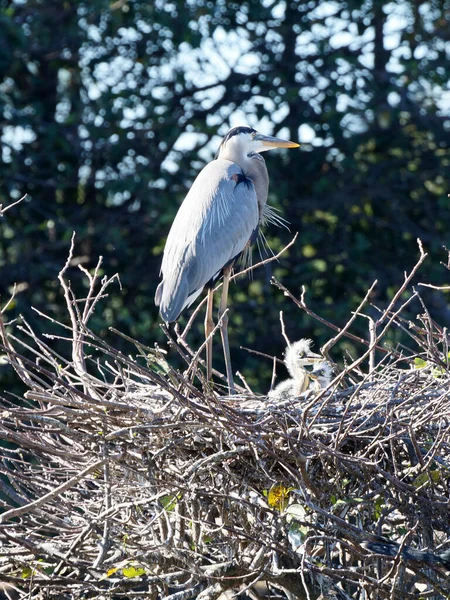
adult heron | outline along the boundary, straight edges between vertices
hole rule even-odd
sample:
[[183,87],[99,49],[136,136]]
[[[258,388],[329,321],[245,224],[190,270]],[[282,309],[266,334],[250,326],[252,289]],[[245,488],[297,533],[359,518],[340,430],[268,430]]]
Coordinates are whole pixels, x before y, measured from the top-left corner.
[[165,322],[176,321],[182,310],[192,304],[206,286],[208,290],[205,324],[207,359],[207,380],[211,378],[212,369],[213,291],[214,282],[223,274],[223,288],[219,311],[220,326],[230,394],[234,392],[228,337],[228,317],[226,313],[229,279],[234,264],[241,254],[249,249],[256,237],[259,226],[267,215],[266,205],[268,194],[269,178],[262,152],[275,148],[296,148],[299,144],[258,133],[255,129],[247,126],[239,126],[230,130],[221,142],[216,159],[207,164],[198,175],[178,211],[167,238],[161,268],[162,280],[156,291],[155,301]]

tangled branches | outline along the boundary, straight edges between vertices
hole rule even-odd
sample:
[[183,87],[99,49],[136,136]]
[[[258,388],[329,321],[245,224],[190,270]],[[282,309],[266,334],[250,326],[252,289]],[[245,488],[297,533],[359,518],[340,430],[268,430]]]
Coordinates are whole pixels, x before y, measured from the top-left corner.
[[[252,598],[268,597],[366,599],[447,598],[449,589],[445,574],[450,565],[445,550],[449,547],[450,411],[447,333],[433,322],[425,308],[417,323],[405,323],[398,304],[425,256],[422,251],[418,264],[377,322],[372,324],[366,351],[339,373],[327,389],[279,402],[248,392],[232,397],[220,396],[204,382],[198,353],[191,351],[183,336],[169,341],[186,358],[186,373],[172,370],[160,348],[147,348],[133,340],[133,357],[119,352],[88,329],[89,319],[112,280],[98,281],[98,268],[89,278],[89,293],[82,302],[75,300],[66,276],[71,257],[59,276],[69,312],[70,326],[62,325],[62,335],[71,351],[70,359],[55,354],[46,336],[38,337],[27,322],[9,333],[0,321],[3,352],[29,390],[20,404],[4,398],[0,428],[1,452],[0,579],[14,588],[19,598],[164,598],[168,600],[229,598],[231,593]],[[377,365],[373,353],[391,327],[407,328],[421,354],[391,349]],[[299,301],[282,288],[304,310],[309,310],[303,297]],[[351,321],[336,336],[350,335]],[[362,315],[364,301],[353,317]],[[336,338],[322,350],[328,353]],[[361,368],[369,362],[367,375]]]

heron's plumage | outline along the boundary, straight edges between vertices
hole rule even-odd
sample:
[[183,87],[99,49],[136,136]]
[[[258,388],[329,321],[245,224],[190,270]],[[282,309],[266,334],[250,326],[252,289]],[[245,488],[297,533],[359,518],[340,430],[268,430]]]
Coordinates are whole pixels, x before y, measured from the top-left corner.
[[286,348],[284,361],[289,373],[291,377],[296,378],[298,373],[302,373],[305,366],[313,365],[322,358],[322,356],[311,351],[312,340],[306,339],[301,339],[291,344]]
[[313,389],[318,390],[326,388],[330,384],[333,377],[333,368],[331,364],[327,361],[323,361],[321,362],[315,363],[309,375],[313,383],[312,385]]
[[204,167],[196,179],[178,211],[167,239],[161,268],[162,280],[156,291],[155,301],[165,322],[171,322],[177,319],[182,310],[194,301],[205,286],[219,276],[224,268],[232,265],[241,253],[246,252],[255,239],[259,225],[272,215],[266,208],[268,194],[269,178],[265,162],[260,153],[275,147],[298,147],[295,143],[260,134],[251,127],[242,126],[231,129],[222,140],[216,159]]
[[160,307],[161,315],[166,322],[171,322],[177,319],[182,310],[196,299],[208,282],[219,276],[222,268],[239,255],[249,241],[259,222],[259,213],[255,187],[252,181],[238,165],[228,160],[219,158],[206,165],[199,174],[179,209],[167,239],[161,270],[163,279],[158,287],[155,300]]
[[285,380],[279,383],[274,389],[269,392],[268,397],[271,398],[281,400],[286,400],[298,397],[308,389],[311,383],[308,374],[305,370],[297,371],[297,377]]
[[324,363],[322,356],[311,351],[312,340],[308,339],[302,339],[291,344],[286,348],[284,362],[291,378],[284,381],[279,384],[269,393],[269,397],[284,400],[290,398],[297,397],[304,392],[310,387],[312,382],[315,384],[322,375],[317,372],[312,378],[311,374],[305,367],[317,364],[319,361],[323,367]]

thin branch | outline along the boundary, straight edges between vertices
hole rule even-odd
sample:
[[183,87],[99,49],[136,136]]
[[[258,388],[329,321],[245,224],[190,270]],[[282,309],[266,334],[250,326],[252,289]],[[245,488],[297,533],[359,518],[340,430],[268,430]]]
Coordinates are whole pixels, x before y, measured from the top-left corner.
[[290,341],[286,333],[285,325],[283,315],[283,311],[280,311],[279,315],[281,327],[282,335],[285,340],[286,344],[287,347],[291,346]]
[[[277,287],[300,308],[315,319],[327,327],[340,333],[343,329],[321,317],[311,310],[306,304],[304,298],[307,290],[302,285],[302,293],[300,301],[294,297],[290,291],[274,277],[271,278],[271,283]],[[345,330],[344,336],[367,346],[370,345],[368,341]],[[384,353],[388,353],[390,351],[382,347],[377,346],[376,349]]]
[[0,515],[0,523],[4,523],[8,520],[28,513],[56,498],[66,491],[70,489],[89,474],[98,469],[105,464],[106,459],[102,459],[91,464],[76,475],[55,489],[34,501],[21,507],[9,510]]
[[[329,351],[337,342],[340,338],[347,334],[347,332],[351,325],[359,314],[371,295],[374,289],[378,282],[379,281],[375,280],[367,292],[365,296],[355,311],[352,313],[352,317],[348,320],[345,326],[339,331],[338,335],[331,339],[321,348],[321,352],[324,356],[328,358]],[[304,289],[303,291],[301,300],[304,305]]]
[[5,207],[1,204],[0,205],[0,217],[3,217],[6,212],[26,199],[27,195],[26,193],[23,197],[16,201],[12,203]]

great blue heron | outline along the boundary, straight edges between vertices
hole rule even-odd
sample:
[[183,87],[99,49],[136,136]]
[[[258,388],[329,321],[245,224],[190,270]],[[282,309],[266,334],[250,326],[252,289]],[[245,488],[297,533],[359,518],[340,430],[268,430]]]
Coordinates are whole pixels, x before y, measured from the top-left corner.
[[283,400],[290,398],[297,397],[308,389],[311,383],[310,373],[305,367],[314,365],[324,360],[322,356],[311,351],[312,340],[306,339],[302,339],[286,347],[284,362],[291,377],[291,378],[280,383],[269,393],[269,397]]
[[219,311],[222,338],[230,393],[234,392],[227,328],[228,320],[226,312],[229,280],[232,267],[241,254],[251,246],[257,234],[259,226],[264,220],[269,180],[264,158],[259,154],[274,147],[295,148],[300,144],[260,134],[251,127],[241,126],[232,129],[226,134],[219,148],[217,158],[206,165],[198,175],[178,211],[167,238],[161,267],[162,279],[156,291],[155,302],[159,306],[162,318],[167,322],[175,321],[183,309],[191,305],[207,285],[208,291],[205,330],[207,341],[207,379],[211,379],[212,365],[212,340],[210,336],[213,329],[213,284],[223,273],[223,288]]

